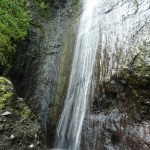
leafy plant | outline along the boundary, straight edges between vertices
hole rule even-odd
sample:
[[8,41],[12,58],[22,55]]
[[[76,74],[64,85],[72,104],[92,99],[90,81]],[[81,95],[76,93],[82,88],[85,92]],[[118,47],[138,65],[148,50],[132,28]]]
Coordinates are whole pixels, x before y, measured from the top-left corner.
[[22,40],[26,36],[29,24],[30,19],[28,14],[27,11],[27,0],[1,0],[0,5],[0,57],[4,66],[5,69],[8,70],[10,69],[10,58],[12,54],[15,50],[16,48],[16,44],[15,44],[18,40]]

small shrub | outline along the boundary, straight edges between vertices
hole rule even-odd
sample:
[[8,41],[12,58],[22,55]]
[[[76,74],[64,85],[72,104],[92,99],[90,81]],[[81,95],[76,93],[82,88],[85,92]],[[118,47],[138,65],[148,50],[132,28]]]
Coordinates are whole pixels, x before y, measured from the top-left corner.
[[10,58],[13,52],[15,51],[16,47],[15,43],[19,40],[22,40],[26,36],[29,24],[30,18],[29,20],[29,16],[27,13],[27,7],[26,9],[27,4],[27,0],[1,0],[0,5],[0,57],[4,66],[7,71],[7,69],[9,70],[11,66],[10,65]]

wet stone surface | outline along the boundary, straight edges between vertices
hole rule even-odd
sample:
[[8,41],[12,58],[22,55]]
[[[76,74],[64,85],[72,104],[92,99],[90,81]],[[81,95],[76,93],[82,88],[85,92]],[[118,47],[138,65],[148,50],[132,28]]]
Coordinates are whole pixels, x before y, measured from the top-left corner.
[[36,150],[46,150],[46,143],[39,124],[36,117],[32,114],[31,110],[27,107],[22,98],[18,98],[16,94],[15,90],[11,82],[7,79],[3,77],[0,77],[0,140],[0,150],[31,150],[29,149]]
[[[144,1],[140,0],[136,1],[118,1],[116,0],[111,3],[104,1],[100,4],[105,6],[102,10],[100,17],[107,20],[101,24],[102,43],[100,46],[95,66],[93,78],[92,89],[89,105],[83,128],[81,145],[81,149],[92,150],[90,149],[99,150],[123,150],[128,149],[137,150],[135,149],[144,150],[150,150],[150,97],[149,93],[150,89],[149,82],[150,84],[150,41],[149,36],[150,32],[149,28],[150,22],[149,18],[150,14],[149,1]],[[110,17],[114,14],[117,14],[117,17]]]

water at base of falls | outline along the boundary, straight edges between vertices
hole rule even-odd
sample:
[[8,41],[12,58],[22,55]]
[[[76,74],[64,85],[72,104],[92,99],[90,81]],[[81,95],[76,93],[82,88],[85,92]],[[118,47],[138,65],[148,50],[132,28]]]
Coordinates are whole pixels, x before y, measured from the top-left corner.
[[56,148],[62,148],[72,150],[78,150],[80,146],[80,144],[81,132],[84,119],[90,91],[90,86],[93,69],[96,54],[97,48],[98,50],[99,32],[99,26],[97,26],[98,21],[96,17],[95,16],[98,12],[98,5],[97,5],[99,0],[84,0],[83,3],[83,13],[80,19],[79,25],[78,27],[78,31],[75,48],[73,61],[70,79],[67,95],[62,113],[58,124],[56,138]]

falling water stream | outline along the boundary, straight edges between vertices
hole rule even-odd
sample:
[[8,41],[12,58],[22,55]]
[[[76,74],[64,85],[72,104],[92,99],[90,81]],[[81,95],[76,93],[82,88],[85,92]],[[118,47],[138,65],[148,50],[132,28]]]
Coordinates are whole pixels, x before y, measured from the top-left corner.
[[[77,34],[72,67],[70,78],[69,85],[65,102],[63,110],[61,114],[57,129],[55,146],[57,149],[80,150],[81,133],[84,119],[85,115],[87,109],[88,99],[90,95],[90,87],[97,53],[99,49],[100,63],[101,68],[100,81],[104,80],[108,80],[114,72],[116,72],[121,68],[127,52],[131,47],[136,40],[132,37],[136,37],[137,30],[145,23],[143,17],[146,18],[144,13],[138,12],[134,1],[116,0],[112,0],[110,3],[106,0],[82,0],[82,13],[80,17]],[[136,13],[138,17],[132,18],[132,15]],[[143,3],[143,7],[147,8],[147,3]],[[139,27],[137,26],[142,19],[143,19]],[[141,42],[145,38],[139,39]]]
[[77,37],[76,42],[74,55],[71,74],[66,100],[65,102],[63,111],[60,118],[57,130],[57,136],[56,147],[59,148],[66,148],[70,150],[78,150],[80,145],[81,133],[84,118],[88,101],[90,86],[91,79],[94,63],[95,58],[97,49],[98,49],[99,33],[98,19],[96,16],[98,12],[99,8],[98,6],[99,0],[84,0],[83,3],[83,13],[80,19],[79,24]]

